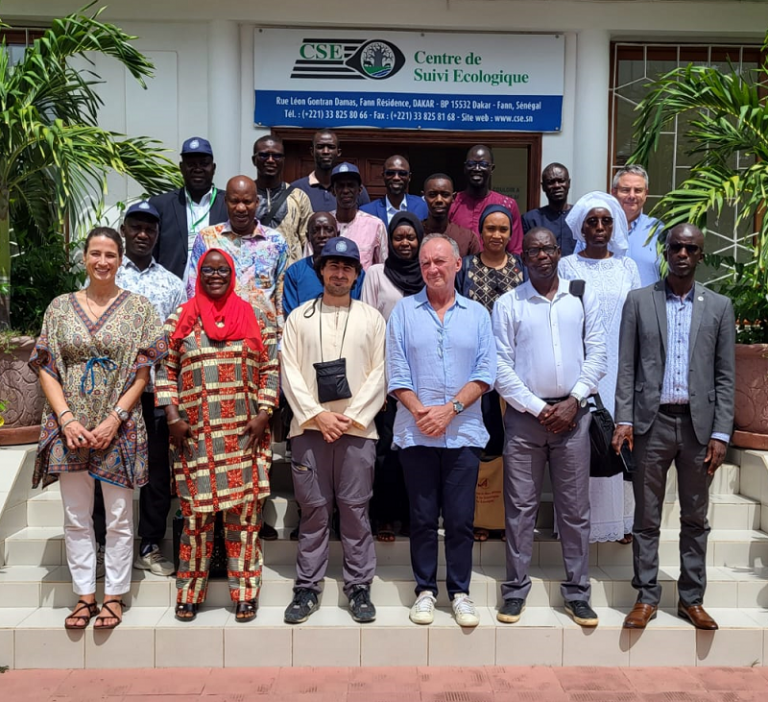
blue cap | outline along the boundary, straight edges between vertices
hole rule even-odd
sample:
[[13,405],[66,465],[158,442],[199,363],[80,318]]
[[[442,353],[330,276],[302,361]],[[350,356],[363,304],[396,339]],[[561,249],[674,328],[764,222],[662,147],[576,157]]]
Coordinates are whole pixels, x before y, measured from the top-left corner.
[[328,240],[322,250],[320,259],[331,258],[348,258],[360,262],[360,254],[357,244],[351,239],[344,237],[335,237]]
[[347,162],[343,162],[333,168],[331,176],[331,182],[346,175],[351,175],[355,177],[362,183],[362,180],[359,169],[354,164]]
[[141,201],[131,205],[125,213],[124,219],[136,214],[149,215],[159,221],[160,217],[159,213],[155,207],[148,201]]
[[209,141],[200,137],[191,137],[182,144],[181,155],[191,155],[195,154],[204,155],[209,155],[213,158],[213,153],[211,145]]

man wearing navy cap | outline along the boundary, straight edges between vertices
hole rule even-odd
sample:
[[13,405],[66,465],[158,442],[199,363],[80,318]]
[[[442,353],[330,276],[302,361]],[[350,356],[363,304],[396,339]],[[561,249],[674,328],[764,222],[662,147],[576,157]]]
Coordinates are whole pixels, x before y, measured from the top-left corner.
[[[163,323],[187,298],[182,281],[157,262],[152,254],[158,238],[160,215],[151,202],[143,201],[131,205],[126,212],[121,230],[125,243],[125,256],[114,280],[119,287],[144,296],[151,302]],[[138,531],[141,541],[135,567],[148,570],[157,575],[170,576],[174,570],[174,565],[161,554],[159,544],[165,535],[167,518],[171,502],[171,480],[168,453],[168,430],[163,410],[154,407],[154,390],[150,382],[141,397],[142,412],[147,429],[149,458],[149,481],[140,491],[139,522]],[[101,532],[103,516],[103,502],[97,499],[94,511],[97,532]],[[97,541],[102,544],[104,539],[97,533]]]
[[316,265],[316,273],[323,283],[323,294],[299,306],[287,319],[282,338],[283,389],[294,414],[290,432],[292,447],[292,474],[296,499],[301,510],[294,597],[284,615],[286,623],[303,623],[317,607],[317,598],[328,564],[330,527],[334,501],[338,505],[343,559],[344,588],[353,620],[363,623],[373,621],[376,612],[370,597],[370,587],[375,571],[376,559],[368,512],[372,492],[377,434],[374,419],[385,403],[384,352],[386,324],[378,310],[352,298],[350,292],[362,269],[360,252],[355,242],[339,236],[328,240]]
[[334,214],[338,224],[339,235],[354,240],[360,252],[360,260],[363,270],[367,271],[372,264],[385,262],[388,251],[388,239],[386,227],[380,218],[359,210],[358,199],[362,186],[362,181],[358,168],[351,163],[343,162],[332,169],[331,184],[336,197],[337,208]]
[[184,182],[183,188],[153,197],[149,201],[158,212],[160,219],[160,230],[154,252],[155,260],[181,279],[185,279],[189,253],[196,236],[202,229],[227,221],[228,216],[223,192],[219,191],[212,183],[216,168],[210,142],[202,137],[192,137],[183,142],[179,166]]

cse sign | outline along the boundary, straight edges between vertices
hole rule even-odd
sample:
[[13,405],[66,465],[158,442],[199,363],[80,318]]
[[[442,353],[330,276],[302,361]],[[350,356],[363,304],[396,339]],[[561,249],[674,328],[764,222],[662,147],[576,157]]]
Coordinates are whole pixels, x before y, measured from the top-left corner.
[[305,43],[301,45],[299,53],[303,60],[318,61],[330,59],[337,60],[343,58],[343,49],[341,44],[329,43]]

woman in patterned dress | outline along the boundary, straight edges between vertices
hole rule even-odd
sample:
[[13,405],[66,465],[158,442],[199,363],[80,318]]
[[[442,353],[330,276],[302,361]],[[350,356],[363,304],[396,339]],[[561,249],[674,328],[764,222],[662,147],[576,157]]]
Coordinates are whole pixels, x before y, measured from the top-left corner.
[[[78,602],[64,623],[67,629],[83,629],[97,613],[95,628],[112,629],[122,622],[122,597],[130,588],[133,548],[133,489],[147,483],[147,435],[140,404],[134,409],[149,379],[149,368],[168,351],[157,312],[146,298],[119,288],[114,279],[124,254],[120,236],[114,229],[96,228],[86,238],[84,260],[90,283],[84,290],[55,298],[45,313],[42,330],[29,363],[38,374],[46,398],[33,482],[33,487],[59,481],[64,511],[64,531],[67,560]],[[105,597],[101,612],[95,602],[96,545],[92,516],[96,480],[100,481],[106,506]]]
[[[626,217],[618,201],[611,195],[597,191],[583,196],[572,208],[565,220],[577,240],[576,252],[560,260],[559,276],[565,280],[582,279],[598,298],[603,325],[605,329],[608,358],[607,371],[597,387],[602,401],[613,417],[618,364],[619,331],[624,303],[629,291],[641,287],[638,268],[634,261],[625,255],[628,247],[628,227]],[[634,502],[630,483],[625,481],[622,473],[612,477],[590,477],[590,543],[616,541],[626,544],[631,543]]]
[[229,584],[238,623],[255,618],[261,582],[262,557],[259,538],[263,500],[270,493],[268,473],[271,462],[271,438],[268,424],[277,402],[278,370],[272,327],[236,294],[235,266],[232,258],[221,249],[212,248],[198,262],[195,295],[166,321],[169,354],[158,370],[156,381],[157,405],[165,408],[172,445],[173,469],[184,521],[179,557],[176,618],[187,622],[193,620],[206,595],[216,512],[223,512]]
[[[503,205],[490,205],[484,209],[479,220],[479,229],[483,243],[483,252],[464,257],[461,269],[456,278],[456,288],[460,294],[483,305],[490,314],[497,299],[503,294],[515,288],[524,280],[523,265],[518,256],[506,251],[511,235],[512,214]],[[494,389],[483,395],[481,402],[484,422],[490,438],[484,450],[481,461],[493,461],[503,453],[504,428],[499,395]],[[489,529],[475,527],[475,541],[486,541],[489,537]]]

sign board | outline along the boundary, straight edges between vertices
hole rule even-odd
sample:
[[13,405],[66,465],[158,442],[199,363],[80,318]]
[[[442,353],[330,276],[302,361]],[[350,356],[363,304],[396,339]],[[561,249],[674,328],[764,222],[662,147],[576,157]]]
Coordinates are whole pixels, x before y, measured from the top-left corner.
[[379,32],[375,30],[271,29],[256,29],[255,42],[255,123],[260,126],[409,128],[416,129],[553,131],[560,131],[564,77],[564,36],[542,35]]

